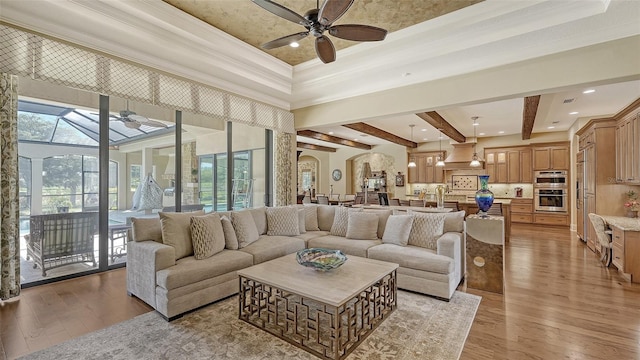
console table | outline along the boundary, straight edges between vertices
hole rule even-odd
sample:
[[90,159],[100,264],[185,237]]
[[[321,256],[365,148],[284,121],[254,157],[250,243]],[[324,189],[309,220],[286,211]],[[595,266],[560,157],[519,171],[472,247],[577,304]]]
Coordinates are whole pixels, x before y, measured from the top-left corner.
[[494,216],[482,217],[479,215],[469,215],[466,220],[466,262],[467,266],[466,277],[467,286],[471,288],[504,294],[504,246],[505,240],[504,217],[500,216]]

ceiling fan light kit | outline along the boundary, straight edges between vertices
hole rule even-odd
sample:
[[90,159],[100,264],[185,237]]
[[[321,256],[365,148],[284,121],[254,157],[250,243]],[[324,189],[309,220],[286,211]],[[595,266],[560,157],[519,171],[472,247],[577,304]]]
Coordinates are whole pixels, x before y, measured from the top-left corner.
[[332,41],[323,33],[327,31],[332,36],[351,41],[382,41],[386,36],[387,30],[367,25],[354,24],[334,25],[332,24],[343,16],[352,5],[355,0],[325,0],[321,7],[318,0],[316,9],[311,9],[302,16],[283,6],[268,0],[251,0],[256,4],[266,10],[280,17],[305,27],[307,31],[289,35],[273,40],[262,45],[262,48],[269,50],[288,45],[297,47],[292,45],[310,34],[316,38],[315,47],[318,58],[324,63],[329,63],[335,61],[336,51]]

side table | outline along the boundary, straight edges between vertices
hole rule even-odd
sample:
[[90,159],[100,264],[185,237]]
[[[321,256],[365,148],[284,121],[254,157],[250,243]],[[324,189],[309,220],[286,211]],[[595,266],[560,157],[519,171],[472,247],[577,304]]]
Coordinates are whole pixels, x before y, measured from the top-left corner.
[[505,240],[504,217],[500,216],[489,216],[484,218],[478,215],[471,215],[466,218],[466,260],[467,268],[466,279],[468,287],[476,289],[498,293],[504,293],[504,246]]

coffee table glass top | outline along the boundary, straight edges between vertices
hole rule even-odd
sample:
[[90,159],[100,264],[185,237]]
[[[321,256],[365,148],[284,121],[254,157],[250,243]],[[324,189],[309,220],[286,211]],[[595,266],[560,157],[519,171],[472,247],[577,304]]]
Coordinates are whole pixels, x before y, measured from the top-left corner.
[[291,254],[244,269],[237,271],[238,275],[252,279],[294,293],[301,295],[332,306],[340,306],[391,272],[398,268],[398,264],[348,255],[348,260],[339,268],[324,272],[305,267],[297,263],[295,254]]

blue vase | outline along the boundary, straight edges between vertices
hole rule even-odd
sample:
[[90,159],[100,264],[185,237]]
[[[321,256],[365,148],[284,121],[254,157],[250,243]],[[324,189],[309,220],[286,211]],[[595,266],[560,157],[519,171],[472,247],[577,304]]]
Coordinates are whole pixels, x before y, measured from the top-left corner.
[[483,217],[487,217],[487,212],[491,207],[493,203],[494,199],[494,195],[488,188],[488,183],[489,175],[480,175],[479,177],[481,186],[480,190],[477,191],[475,195],[475,200],[478,207],[480,211],[479,214]]

